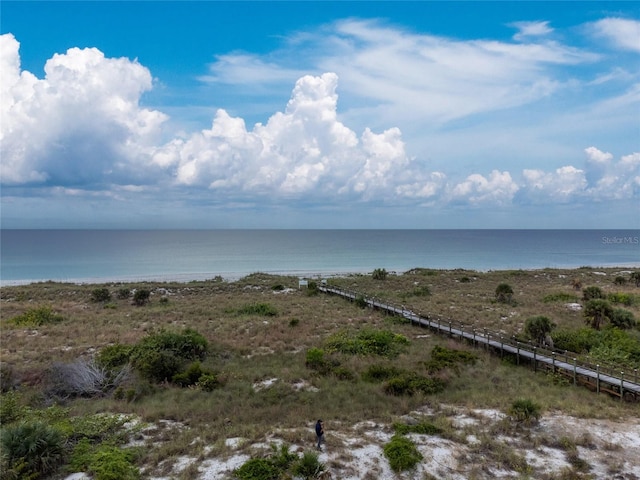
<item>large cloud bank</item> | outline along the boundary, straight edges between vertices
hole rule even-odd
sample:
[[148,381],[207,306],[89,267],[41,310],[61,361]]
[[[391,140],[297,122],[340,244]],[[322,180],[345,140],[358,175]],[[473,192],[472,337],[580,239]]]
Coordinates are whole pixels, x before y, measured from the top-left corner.
[[[141,96],[154,86],[150,71],[135,60],[107,58],[99,50],[73,48],[48,60],[42,80],[20,68],[19,43],[10,33],[0,37],[1,103],[2,128],[0,134],[2,157],[0,174],[3,186],[22,187],[22,191],[54,189],[80,194],[99,192],[161,190],[164,197],[187,190],[221,201],[248,202],[259,200],[277,202],[303,198],[326,204],[348,200],[381,204],[432,204],[505,205],[513,203],[564,203],[579,199],[625,199],[640,197],[640,153],[632,153],[617,159],[593,146],[586,146],[583,166],[562,165],[551,172],[533,168],[517,172],[494,170],[469,174],[466,178],[449,178],[446,172],[430,170],[427,162],[408,156],[401,131],[393,125],[378,133],[368,128],[356,133],[338,118],[338,77],[334,72],[298,78],[285,109],[270,116],[267,122],[248,129],[243,118],[235,118],[220,108],[208,129],[179,136],[166,131],[167,114],[141,106]],[[519,25],[521,36],[544,34],[549,28],[544,24]],[[602,35],[610,34],[609,26],[602,24]],[[495,50],[497,45],[485,45],[484,49]],[[571,57],[574,52],[560,52]]]

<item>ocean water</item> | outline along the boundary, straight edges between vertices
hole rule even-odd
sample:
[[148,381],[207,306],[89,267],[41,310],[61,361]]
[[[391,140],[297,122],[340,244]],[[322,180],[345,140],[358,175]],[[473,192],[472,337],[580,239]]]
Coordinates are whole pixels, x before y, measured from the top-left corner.
[[640,265],[640,230],[292,230],[4,230],[0,231],[0,284],[7,285],[41,281],[94,282],[150,280],[198,280],[219,276],[231,280],[256,272],[277,273],[306,276],[369,272],[376,268],[384,268],[390,271],[403,272],[417,267],[443,269],[463,268],[482,271],[508,269],[569,268],[584,266],[609,266],[632,267]]

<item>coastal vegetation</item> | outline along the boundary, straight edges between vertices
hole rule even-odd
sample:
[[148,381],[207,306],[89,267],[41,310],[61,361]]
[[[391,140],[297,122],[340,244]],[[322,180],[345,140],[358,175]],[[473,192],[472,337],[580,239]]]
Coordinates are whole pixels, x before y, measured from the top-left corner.
[[[368,421],[387,426],[392,434],[383,451],[393,471],[409,470],[422,460],[413,435],[437,435],[450,441],[464,442],[439,405],[498,410],[515,421],[499,427],[508,433],[536,423],[544,411],[559,411],[576,417],[610,419],[637,416],[637,405],[571,385],[552,373],[536,373],[471,345],[424,331],[399,318],[368,308],[365,303],[317,293],[320,279],[313,279],[313,289],[298,289],[298,278],[256,273],[231,283],[218,279],[186,283],[151,283],[88,285],[49,282],[1,288],[2,344],[0,363],[1,478],[61,478],[73,472],[89,472],[95,479],[167,477],[177,459],[187,454],[201,461],[229,454],[228,439],[243,438],[248,460],[234,470],[235,478],[275,478],[287,474],[310,478],[340,466],[338,461],[324,465],[312,450],[314,420],[322,416],[335,430]],[[640,294],[632,271],[586,269],[488,272],[415,269],[404,273],[384,272],[384,279],[364,274],[328,278],[327,283],[479,330],[485,329],[539,345],[551,340],[557,350],[567,350],[584,360],[632,372],[640,368]],[[533,467],[507,445],[497,445],[487,460],[531,475]],[[259,455],[250,447],[276,432],[282,441]],[[402,417],[429,404],[436,414],[408,423]],[[187,467],[173,479],[198,478],[196,469]],[[566,451],[575,455],[575,473],[585,469],[575,447]],[[303,450],[288,450],[293,445],[304,445]],[[347,442],[335,446],[348,452]]]

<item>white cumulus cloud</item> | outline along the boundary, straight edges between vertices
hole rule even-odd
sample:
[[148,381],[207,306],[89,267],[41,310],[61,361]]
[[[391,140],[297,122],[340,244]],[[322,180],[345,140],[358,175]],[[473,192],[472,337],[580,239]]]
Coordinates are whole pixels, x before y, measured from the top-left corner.
[[530,37],[536,37],[550,34],[554,30],[549,25],[549,21],[524,21],[520,22],[514,22],[509,25],[519,30],[514,36],[514,40],[522,41]]
[[39,79],[29,72],[20,71],[19,44],[12,34],[0,35],[0,64],[3,68],[1,88],[3,126],[0,138],[3,156],[1,174],[3,183],[10,184],[34,182],[61,183],[108,183],[133,174],[138,157],[155,137],[166,116],[159,112],[139,107],[140,96],[153,85],[150,71],[137,62],[125,58],[111,59],[95,48],[71,48],[64,54],[56,54],[45,63],[45,78]]

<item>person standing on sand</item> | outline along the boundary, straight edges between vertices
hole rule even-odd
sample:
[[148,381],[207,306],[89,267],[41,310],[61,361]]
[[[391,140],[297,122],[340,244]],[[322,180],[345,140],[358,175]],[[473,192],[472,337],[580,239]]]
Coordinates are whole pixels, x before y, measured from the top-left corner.
[[323,420],[319,419],[316,424],[315,428],[317,439],[317,449],[321,451],[322,450],[321,443],[325,443],[324,434],[324,425]]

